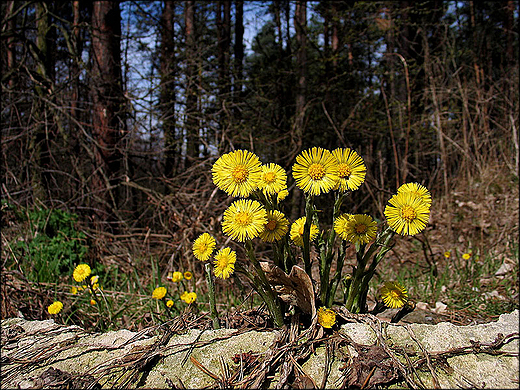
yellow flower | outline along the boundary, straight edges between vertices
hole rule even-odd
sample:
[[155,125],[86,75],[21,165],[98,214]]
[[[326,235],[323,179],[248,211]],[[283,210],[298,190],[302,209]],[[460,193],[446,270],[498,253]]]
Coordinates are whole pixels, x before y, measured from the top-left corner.
[[225,279],[229,278],[234,271],[234,267],[236,260],[236,252],[232,250],[228,247],[226,247],[219,251],[215,257],[214,265],[215,267],[214,271],[216,276]]
[[333,156],[338,160],[338,173],[339,179],[334,189],[338,189],[344,192],[348,190],[357,190],[365,180],[366,172],[366,167],[362,158],[357,152],[348,148],[339,148],[332,151]]
[[277,202],[280,202],[284,200],[289,194],[287,187],[284,187],[279,193],[278,191],[277,198]]
[[194,241],[192,249],[194,255],[198,260],[203,261],[208,260],[211,256],[216,245],[216,241],[211,235],[207,233],[203,233]]
[[60,313],[63,308],[63,304],[59,301],[55,301],[55,302],[48,306],[48,310],[49,314],[54,315]]
[[403,306],[408,300],[407,290],[401,285],[397,282],[385,282],[383,287],[381,289],[381,297],[385,305],[390,308],[399,308]]
[[172,307],[174,303],[173,300],[169,300],[166,302],[166,306],[169,308],[170,308]]
[[91,299],[90,304],[93,306],[97,304],[97,302],[93,299]]
[[318,322],[322,327],[326,328],[330,328],[335,324],[336,320],[336,313],[331,309],[326,308],[324,307],[320,307],[317,312],[318,318]]
[[[295,221],[291,226],[290,235],[291,240],[298,246],[303,247],[303,237],[304,229],[306,221],[306,217],[304,216]],[[310,232],[310,241],[314,240],[320,231],[316,225],[311,223]]]
[[463,259],[465,260],[469,260],[471,258],[471,254],[469,253],[464,253],[462,256]]
[[339,179],[338,170],[338,162],[331,152],[325,149],[317,147],[313,147],[312,149],[304,151],[296,157],[296,162],[293,166],[293,176],[296,182],[297,187],[301,189],[305,192],[311,195],[319,195],[323,193],[327,193],[335,187]]
[[181,297],[181,298],[185,303],[190,304],[196,300],[197,296],[195,292],[191,292],[189,293],[185,292]]
[[262,172],[260,160],[256,155],[246,150],[238,150],[222,155],[215,163],[212,168],[212,175],[214,184],[219,188],[232,196],[248,197],[257,187]]
[[160,299],[164,298],[167,292],[167,289],[164,287],[159,287],[155,288],[152,294],[152,298],[160,300]]
[[283,213],[277,210],[267,211],[267,222],[264,227],[264,230],[260,234],[260,238],[264,241],[268,242],[272,242],[280,240],[287,232],[289,228],[289,222]]
[[335,219],[334,222],[333,226],[336,233],[342,239],[346,240],[348,235],[348,222],[353,215],[351,214],[344,213]]
[[262,190],[264,194],[269,195],[279,193],[284,188],[286,188],[287,178],[286,172],[282,167],[274,163],[270,163],[262,166],[262,172],[259,179],[258,184],[258,188]]
[[409,192],[402,192],[392,196],[384,211],[388,223],[391,229],[397,233],[403,235],[414,235],[424,230],[429,219],[430,208],[423,202],[421,197]]
[[91,286],[92,285],[93,285],[97,283],[98,283],[99,277],[98,275],[94,275],[96,276],[92,276],[90,279]]
[[172,282],[176,283],[177,282],[181,281],[183,278],[183,273],[178,271],[176,271],[171,274],[171,278]]
[[431,195],[428,189],[424,186],[418,183],[407,183],[402,185],[398,188],[397,193],[410,192],[415,196],[421,198],[428,208],[431,207],[432,199]]
[[232,238],[241,242],[255,238],[262,232],[267,221],[267,213],[264,207],[257,201],[246,199],[239,199],[231,204],[225,211],[223,216],[222,229],[224,233]]
[[444,253],[444,257],[448,259],[449,258],[451,257],[451,251],[445,251]]
[[76,295],[78,292],[78,288],[74,286],[70,288],[72,289],[70,290],[73,295]]
[[185,273],[184,271],[184,277],[186,280],[190,280],[193,276],[193,275],[190,271],[186,271]]
[[74,269],[73,273],[73,277],[76,282],[81,282],[85,280],[90,274],[91,273],[91,269],[89,265],[87,264],[80,264]]
[[345,231],[346,233],[346,238],[342,237],[350,242],[355,244],[358,242],[362,244],[366,244],[376,237],[377,229],[377,223],[373,220],[371,216],[363,214],[355,214],[348,220]]

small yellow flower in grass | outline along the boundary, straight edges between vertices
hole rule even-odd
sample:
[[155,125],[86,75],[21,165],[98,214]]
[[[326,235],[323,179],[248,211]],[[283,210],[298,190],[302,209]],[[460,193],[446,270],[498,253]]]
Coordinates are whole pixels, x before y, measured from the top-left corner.
[[219,188],[231,196],[248,197],[257,187],[262,172],[261,163],[258,157],[254,154],[246,150],[238,150],[222,155],[215,163],[212,168],[212,175],[214,184]]
[[192,249],[194,255],[197,259],[201,261],[205,261],[209,259],[213,253],[213,251],[216,245],[216,241],[211,235],[207,233],[203,233],[194,241]]
[[241,242],[255,238],[264,230],[264,227],[267,222],[267,213],[264,207],[257,201],[246,199],[239,199],[231,204],[225,211],[223,216],[222,229],[224,233],[232,238]]
[[78,288],[74,286],[70,288],[72,289],[70,290],[73,295],[76,295],[78,292]]
[[469,260],[471,258],[471,254],[469,253],[464,253],[462,256],[463,259],[465,260]]
[[312,149],[304,151],[296,157],[296,162],[293,166],[292,170],[295,181],[298,188],[311,195],[318,195],[331,191],[336,185],[339,179],[338,170],[338,162],[331,152],[325,149],[317,147],[313,147]]
[[93,276],[90,278],[90,282],[92,286],[93,285],[97,283],[98,283],[99,279],[99,276],[97,275]]
[[428,208],[431,207],[432,200],[431,195],[428,189],[424,186],[418,183],[407,183],[400,186],[397,191],[398,195],[400,193],[408,192],[412,193],[415,197],[420,197],[427,206]]
[[280,240],[287,232],[289,228],[289,222],[283,213],[277,210],[273,210],[267,212],[267,218],[268,222],[265,224],[264,229],[260,234],[260,238],[264,241],[268,242],[272,242]]
[[184,271],[184,277],[187,281],[188,280],[192,279],[193,275],[190,271],[186,271],[185,273]]
[[444,256],[447,260],[448,259],[451,257],[451,251],[446,251],[444,252]]
[[167,289],[164,287],[159,287],[155,288],[152,294],[152,298],[160,300],[161,299],[163,299],[167,292]]
[[87,264],[80,264],[74,269],[73,273],[73,277],[76,282],[83,282],[91,273],[91,269],[89,265]]
[[181,298],[185,303],[190,304],[194,302],[196,300],[197,296],[195,292],[192,292],[188,293],[186,292],[181,295]]
[[169,300],[166,302],[166,306],[169,308],[170,308],[172,307],[174,303],[173,300]]
[[176,283],[177,282],[181,281],[183,278],[183,273],[178,271],[176,271],[171,274],[171,278],[172,282]]
[[93,306],[97,304],[96,300],[92,299],[91,298],[90,304]]
[[264,192],[264,194],[269,195],[278,193],[287,187],[287,175],[285,171],[282,167],[277,164],[271,163],[262,166],[262,172],[259,179],[258,184],[258,188]]
[[220,278],[225,279],[229,278],[232,273],[234,272],[234,268],[236,260],[236,252],[232,250],[228,247],[222,249],[216,254],[214,264],[215,268],[214,269],[215,275]]
[[392,196],[384,211],[388,224],[392,230],[401,235],[414,235],[424,230],[429,219],[430,208],[424,203],[421,197],[409,192],[402,192]]
[[318,318],[318,322],[322,327],[326,328],[330,328],[335,324],[336,320],[336,313],[331,309],[323,307],[320,307],[317,312]]
[[359,242],[361,244],[367,244],[376,237],[377,231],[377,223],[373,220],[371,216],[364,214],[356,214],[351,217],[347,223],[346,228],[346,239],[350,242],[355,244]]
[[381,297],[385,305],[390,308],[399,308],[405,305],[408,300],[407,290],[401,285],[397,282],[385,282],[383,287],[381,289]]
[[362,158],[357,152],[348,148],[339,148],[332,151],[333,156],[338,160],[338,171],[339,179],[334,189],[338,189],[344,192],[348,190],[356,190],[361,186],[365,179],[366,173],[366,167]]
[[[306,221],[306,217],[304,216],[295,221],[291,226],[290,235],[291,240],[298,246],[303,247],[303,239],[304,229]],[[310,241],[314,240],[320,231],[316,225],[311,223],[310,232]]]
[[63,308],[63,304],[59,301],[55,301],[55,302],[48,306],[48,310],[49,314],[54,315],[60,313]]

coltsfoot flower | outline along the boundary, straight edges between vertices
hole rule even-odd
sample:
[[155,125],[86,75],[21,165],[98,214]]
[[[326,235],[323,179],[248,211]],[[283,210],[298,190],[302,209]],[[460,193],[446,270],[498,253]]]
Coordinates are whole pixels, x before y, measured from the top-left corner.
[[[304,229],[306,221],[306,217],[304,216],[295,221],[291,226],[290,235],[291,240],[298,246],[303,247],[303,239]],[[318,228],[315,224],[311,223],[310,229],[310,233],[309,237],[311,241],[315,239],[319,232]]]
[[339,148],[332,151],[333,156],[338,160],[338,173],[339,179],[334,189],[338,189],[344,192],[348,190],[357,190],[364,182],[366,174],[366,167],[362,158],[357,152],[348,148]]
[[192,279],[193,275],[192,272],[188,271],[184,272],[184,279],[188,280]]
[[277,164],[270,163],[262,166],[262,172],[258,181],[258,188],[263,191],[265,195],[277,194],[285,188],[287,187],[287,175],[285,171],[282,167]]
[[203,233],[195,240],[192,247],[193,253],[196,258],[201,261],[205,261],[209,259],[213,253],[216,243],[215,239],[208,233]]
[[408,296],[407,291],[404,287],[397,282],[385,282],[383,287],[381,289],[381,297],[385,305],[390,308],[400,308],[404,306],[408,300]]
[[260,233],[264,230],[264,227],[267,222],[267,213],[262,204],[257,201],[246,199],[239,199],[231,204],[225,211],[223,216],[222,229],[225,234],[238,241],[243,242],[258,237]]
[[274,242],[280,240],[287,232],[289,228],[289,222],[283,213],[277,210],[267,211],[267,222],[264,227],[264,230],[260,233],[260,237],[263,241],[270,242]]
[[254,154],[246,150],[238,150],[222,155],[215,163],[212,168],[212,175],[214,184],[219,188],[231,196],[248,197],[258,186],[259,179],[262,172],[261,163],[258,157]]
[[332,327],[336,322],[336,313],[331,309],[323,307],[319,307],[317,314],[318,318],[318,322],[322,327],[327,328],[332,328]]
[[83,282],[91,273],[91,269],[89,265],[87,264],[80,264],[74,269],[73,273],[73,277],[76,282]]
[[331,152],[325,149],[317,147],[313,147],[312,149],[304,151],[296,157],[296,162],[293,166],[293,176],[296,182],[297,187],[301,189],[305,192],[311,195],[318,195],[331,191],[336,185],[339,179],[338,170],[338,162]]
[[346,227],[346,239],[350,242],[354,244],[358,243],[363,244],[367,244],[376,237],[377,231],[377,223],[373,220],[371,216],[364,214],[354,214],[348,221]]
[[197,294],[194,292],[186,292],[181,295],[181,299],[186,303],[189,304],[193,303],[196,299],[197,298]]
[[220,250],[215,257],[214,266],[215,266],[214,270],[215,276],[225,279],[229,278],[234,271],[235,264],[236,260],[236,252],[232,250],[228,247],[227,247]]
[[402,192],[392,196],[384,211],[388,224],[392,230],[401,235],[415,235],[424,230],[429,219],[430,209],[420,196],[416,195],[411,192]]
[[429,209],[431,207],[432,199],[431,195],[428,189],[424,186],[418,183],[407,183],[400,186],[397,191],[398,195],[400,193],[408,192],[412,193],[415,197],[420,197]]
[[163,299],[167,292],[167,291],[166,287],[159,287],[155,288],[152,294],[152,298],[160,300],[161,299]]
[[58,301],[54,301],[51,305],[48,306],[48,313],[52,315],[56,315],[56,314],[60,313],[63,308],[63,306],[62,302]]

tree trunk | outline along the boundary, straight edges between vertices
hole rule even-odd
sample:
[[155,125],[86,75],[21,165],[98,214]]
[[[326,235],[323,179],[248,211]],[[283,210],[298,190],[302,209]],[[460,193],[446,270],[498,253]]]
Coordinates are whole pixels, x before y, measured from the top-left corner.
[[116,191],[111,190],[119,183],[122,163],[122,141],[125,134],[124,97],[122,88],[121,57],[120,47],[121,31],[119,0],[94,1],[92,13],[92,47],[91,55],[92,67],[91,90],[93,105],[92,121],[94,138],[96,142],[95,154],[96,172],[94,179],[94,191],[98,196],[97,215],[104,222],[116,212],[119,201]]
[[162,120],[165,144],[165,177],[173,177],[175,174],[179,150],[178,141],[176,134],[176,119],[175,115],[176,95],[176,87],[175,83],[176,69],[175,47],[174,40],[174,22],[175,2],[171,1],[164,1],[164,6],[161,21],[161,43],[160,74],[161,78],[160,105],[163,121]]
[[235,0],[235,31],[234,54],[234,87],[235,105],[240,100],[242,95],[243,75],[244,47],[243,40],[244,34],[243,11],[243,7],[244,3],[243,0]]
[[295,16],[294,19],[296,35],[296,39],[298,46],[296,55],[298,83],[296,98],[295,129],[296,139],[302,139],[304,131],[305,115],[306,93],[307,82],[306,78],[307,68],[306,63],[307,59],[306,48],[306,15],[306,0],[299,0],[296,4]]
[[218,87],[219,93],[218,98],[220,115],[218,119],[219,123],[219,131],[223,131],[229,126],[230,120],[228,103],[229,101],[231,89],[230,74],[229,70],[230,66],[230,36],[231,32],[230,23],[230,8],[231,4],[230,0],[219,0],[217,3],[217,27],[218,61]]
[[197,90],[197,65],[198,61],[196,47],[195,12],[195,1],[191,0],[186,0],[184,12],[185,19],[186,49],[186,95],[185,116],[186,150],[185,169],[193,164],[194,160],[198,158],[199,148],[199,120],[197,114],[198,91]]

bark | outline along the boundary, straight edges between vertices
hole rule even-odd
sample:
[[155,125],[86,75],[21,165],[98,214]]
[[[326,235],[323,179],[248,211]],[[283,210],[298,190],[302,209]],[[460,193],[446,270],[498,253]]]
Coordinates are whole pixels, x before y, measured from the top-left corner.
[[198,100],[197,83],[197,62],[195,17],[195,1],[191,0],[186,0],[184,12],[185,20],[186,48],[186,91],[185,124],[186,140],[187,144],[185,166],[187,169],[198,157],[198,150],[199,144],[198,140],[199,122],[197,115],[197,104]]
[[243,38],[244,36],[243,9],[244,4],[243,0],[235,0],[235,31],[234,54],[234,93],[236,101],[240,99],[242,95],[243,83],[243,72],[244,50]]
[[95,152],[96,174],[94,180],[94,192],[99,195],[98,202],[98,216],[102,221],[106,221],[111,212],[115,212],[119,202],[117,191],[111,191],[117,184],[120,178],[122,162],[122,141],[125,133],[124,98],[122,87],[121,58],[120,46],[121,32],[119,1],[97,1],[93,2],[92,19],[92,47],[91,55],[92,67],[91,90],[93,106],[92,121],[93,133],[96,144]]
[[299,0],[296,4],[295,18],[294,19],[296,34],[296,39],[298,46],[296,56],[298,80],[298,89],[296,97],[296,118],[295,123],[296,137],[301,139],[304,132],[305,106],[306,102],[307,74],[307,70],[306,61],[307,63],[306,42],[306,0]]
[[163,121],[163,128],[165,144],[165,176],[172,178],[175,174],[178,156],[178,140],[176,134],[176,119],[175,115],[176,95],[175,85],[176,69],[174,23],[174,13],[175,3],[172,1],[164,1],[164,7],[161,20],[161,52],[160,65],[161,81],[160,104]]

